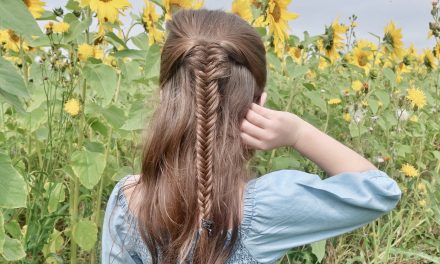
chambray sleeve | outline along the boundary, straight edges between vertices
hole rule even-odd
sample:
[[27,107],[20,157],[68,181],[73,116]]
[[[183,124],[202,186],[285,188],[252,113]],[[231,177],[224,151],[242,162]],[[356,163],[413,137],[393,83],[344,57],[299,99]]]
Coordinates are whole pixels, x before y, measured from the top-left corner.
[[129,215],[128,208],[123,192],[121,188],[129,176],[126,176],[116,184],[111,193],[106,207],[102,229],[101,263],[106,264],[112,263],[113,264],[118,264],[125,263],[130,264],[141,263],[137,255],[133,250],[129,243],[130,237],[130,232],[132,225],[128,216]]
[[400,200],[401,192],[396,182],[381,170],[371,170],[360,172],[344,172],[322,180],[318,175],[296,170],[280,170],[265,175],[257,179],[252,190],[254,194],[247,195],[253,199],[247,199],[245,207],[251,212],[248,226],[244,240],[245,245],[254,258],[263,263],[272,263],[286,253],[290,248],[333,237],[354,230],[368,223],[392,210]]

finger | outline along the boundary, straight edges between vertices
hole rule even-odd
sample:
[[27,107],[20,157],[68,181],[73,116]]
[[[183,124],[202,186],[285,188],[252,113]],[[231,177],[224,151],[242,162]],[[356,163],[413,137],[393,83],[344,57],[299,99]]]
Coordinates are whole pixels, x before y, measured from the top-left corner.
[[261,141],[243,132],[240,135],[243,140],[244,143],[255,149],[261,149]]
[[269,127],[269,119],[268,119],[261,115],[250,109],[247,114],[246,117],[247,120],[251,123],[259,127],[264,128]]
[[251,108],[252,110],[268,119],[271,119],[271,114],[272,114],[270,109],[266,108],[254,103],[252,103]]
[[260,139],[264,138],[264,136],[266,133],[263,129],[259,127],[254,125],[245,119],[244,119],[241,126],[241,131],[242,131],[256,138]]

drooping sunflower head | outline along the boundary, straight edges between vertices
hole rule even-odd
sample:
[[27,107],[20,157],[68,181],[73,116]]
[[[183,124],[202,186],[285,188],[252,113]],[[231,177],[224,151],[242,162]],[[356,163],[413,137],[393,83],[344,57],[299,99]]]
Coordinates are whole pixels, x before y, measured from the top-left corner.
[[401,29],[396,27],[396,26],[392,20],[385,28],[384,31],[384,35],[383,40],[385,44],[384,48],[386,52],[390,53],[394,56],[398,58],[401,58],[403,51],[403,46]]
[[332,61],[336,60],[339,56],[338,51],[342,49],[344,45],[343,39],[344,39],[343,35],[348,29],[348,27],[338,22],[338,19],[335,19],[330,26],[325,28],[325,32],[323,36],[318,43],[318,46],[321,51],[325,52],[325,55],[331,59]]
[[157,27],[157,23],[160,19],[160,15],[156,12],[156,5],[153,3],[149,1],[145,1],[146,5],[143,12],[143,17],[142,17],[146,30],[148,31],[149,43],[150,47],[153,43],[159,42],[160,43],[164,41],[164,32]]
[[269,0],[266,8],[265,16],[261,16],[255,20],[255,26],[268,26],[269,30],[269,34],[273,34],[274,41],[273,41],[276,54],[281,57],[283,55],[285,46],[285,41],[288,37],[288,29],[289,31],[288,21],[298,18],[300,16],[296,13],[290,12],[288,10],[288,6],[291,0]]
[[424,49],[422,56],[422,61],[423,65],[424,65],[429,69],[434,69],[437,67],[436,63],[435,58],[431,50],[427,49]]
[[23,1],[31,13],[34,18],[39,18],[41,17],[44,10],[45,3],[43,1],[39,0],[23,0]]

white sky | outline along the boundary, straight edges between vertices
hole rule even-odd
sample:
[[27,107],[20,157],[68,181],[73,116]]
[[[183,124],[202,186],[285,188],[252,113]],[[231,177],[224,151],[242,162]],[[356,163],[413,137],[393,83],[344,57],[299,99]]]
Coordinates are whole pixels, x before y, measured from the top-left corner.
[[[356,33],[358,38],[365,38],[375,42],[376,40],[369,32],[382,36],[384,28],[390,20],[394,21],[398,27],[402,28],[403,40],[406,46],[413,42],[420,52],[423,48],[431,48],[434,44],[434,39],[427,40],[428,24],[431,19],[430,11],[431,9],[431,0],[320,0],[293,0],[289,6],[289,10],[300,15],[298,19],[294,20],[289,23],[292,33],[302,38],[304,30],[313,35],[324,33],[324,26],[330,24],[335,18],[339,17],[339,21],[346,24],[349,23],[348,17],[354,14],[358,16],[358,26]],[[205,0],[205,7],[209,9],[222,9],[229,12],[231,6],[232,0]],[[46,9],[50,10],[55,7],[64,6],[67,0],[46,0]],[[133,7],[132,13],[140,13],[144,5],[144,0],[129,0]],[[131,18],[122,18],[123,23]]]

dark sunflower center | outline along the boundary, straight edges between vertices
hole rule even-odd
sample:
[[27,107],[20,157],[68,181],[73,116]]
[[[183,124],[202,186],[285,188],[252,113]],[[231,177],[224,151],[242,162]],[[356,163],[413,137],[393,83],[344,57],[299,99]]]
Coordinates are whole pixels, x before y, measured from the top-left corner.
[[281,17],[281,10],[279,5],[275,1],[274,9],[273,7],[272,15],[275,21],[275,22],[279,22],[279,21]]
[[113,1],[114,0],[98,0],[105,3]]
[[17,34],[15,34],[12,30],[8,30],[8,33],[12,41],[16,43],[19,42],[19,38]]
[[27,7],[30,7],[31,5],[30,0],[23,0],[23,1]]
[[363,54],[359,56],[358,59],[358,63],[360,66],[364,66],[368,63],[368,59],[366,55],[364,54]]

